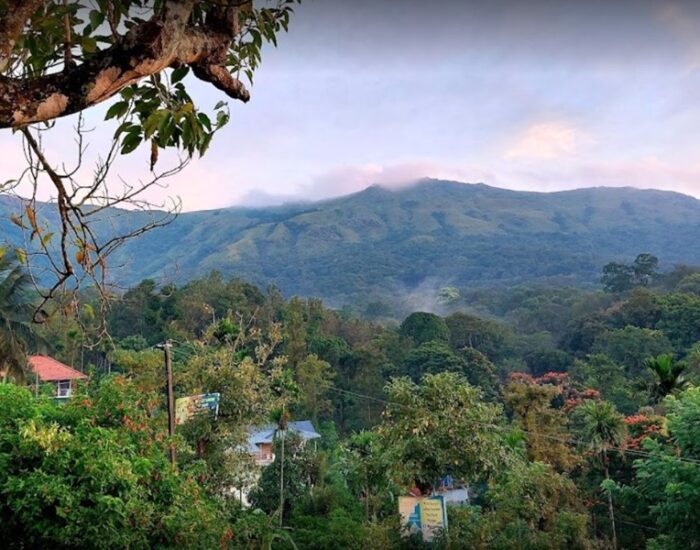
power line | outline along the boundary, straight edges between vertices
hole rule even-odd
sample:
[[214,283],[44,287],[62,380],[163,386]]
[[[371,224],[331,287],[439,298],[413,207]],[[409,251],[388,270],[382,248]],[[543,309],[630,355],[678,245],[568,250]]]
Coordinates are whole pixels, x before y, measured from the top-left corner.
[[615,517],[615,521],[618,523],[624,524],[656,532],[657,532],[661,531],[657,528],[629,521],[619,519],[618,517]]

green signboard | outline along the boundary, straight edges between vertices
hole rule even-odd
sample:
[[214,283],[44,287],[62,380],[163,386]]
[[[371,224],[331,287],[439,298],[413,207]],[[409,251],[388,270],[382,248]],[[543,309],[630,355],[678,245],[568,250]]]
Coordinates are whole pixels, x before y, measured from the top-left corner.
[[220,393],[208,393],[180,398],[176,400],[175,407],[175,416],[177,425],[183,424],[195,415],[206,414],[216,417],[218,413]]

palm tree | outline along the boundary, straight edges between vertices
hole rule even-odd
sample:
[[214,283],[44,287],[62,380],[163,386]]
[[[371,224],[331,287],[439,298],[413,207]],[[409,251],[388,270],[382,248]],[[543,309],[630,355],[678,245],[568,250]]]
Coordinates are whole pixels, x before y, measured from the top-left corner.
[[[603,464],[606,480],[610,480],[607,452],[610,448],[619,447],[623,445],[627,434],[623,416],[619,413],[611,403],[604,401],[588,401],[579,407],[577,413],[581,421],[581,434],[589,449],[599,456]],[[609,515],[610,515],[613,548],[617,549],[617,541],[614,511],[611,491],[607,491]]]
[[17,380],[24,380],[26,365],[25,347],[32,337],[31,319],[35,308],[34,300],[31,292],[32,282],[28,274],[13,258],[9,256],[4,248],[0,248],[0,369],[3,373],[3,380],[10,378]]
[[654,358],[650,358],[645,361],[646,367],[650,370],[654,377],[654,381],[651,390],[651,394],[653,403],[658,403],[667,395],[677,390],[682,389],[687,385],[683,372],[685,369],[685,364],[679,362],[675,362],[672,354],[663,354]]

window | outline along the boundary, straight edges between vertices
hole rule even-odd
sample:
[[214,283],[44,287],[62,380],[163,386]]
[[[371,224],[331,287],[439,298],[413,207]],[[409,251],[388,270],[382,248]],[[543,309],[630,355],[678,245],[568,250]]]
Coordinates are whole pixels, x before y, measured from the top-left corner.
[[70,397],[71,393],[71,384],[70,380],[63,380],[56,383],[57,390],[57,394],[56,394],[58,398],[66,398]]

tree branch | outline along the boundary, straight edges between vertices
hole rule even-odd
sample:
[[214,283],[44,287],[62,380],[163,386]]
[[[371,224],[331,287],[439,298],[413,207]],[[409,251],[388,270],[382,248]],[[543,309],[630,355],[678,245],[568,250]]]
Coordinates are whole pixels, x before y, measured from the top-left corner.
[[97,52],[80,65],[65,65],[62,72],[31,78],[13,78],[0,75],[0,128],[17,127],[38,122],[43,122],[75,113],[105,101],[126,87],[145,77],[158,73],[169,67],[191,65],[199,77],[227,93],[230,97],[244,101],[250,98],[243,84],[229,74],[225,66],[227,52],[234,38],[235,24],[226,29],[191,25],[188,18],[196,0],[172,0],[167,2],[162,15],[156,15],[152,19],[133,28],[111,47]]
[[201,80],[210,83],[227,94],[231,98],[240,100],[246,103],[250,98],[250,94],[243,83],[232,76],[225,66],[210,64],[194,64],[192,67],[194,75]]
[[44,2],[43,0],[9,0],[7,11],[4,15],[0,15],[0,36],[2,39],[0,42],[0,75],[10,67],[12,54],[17,41],[22,35],[25,25],[32,15]]

